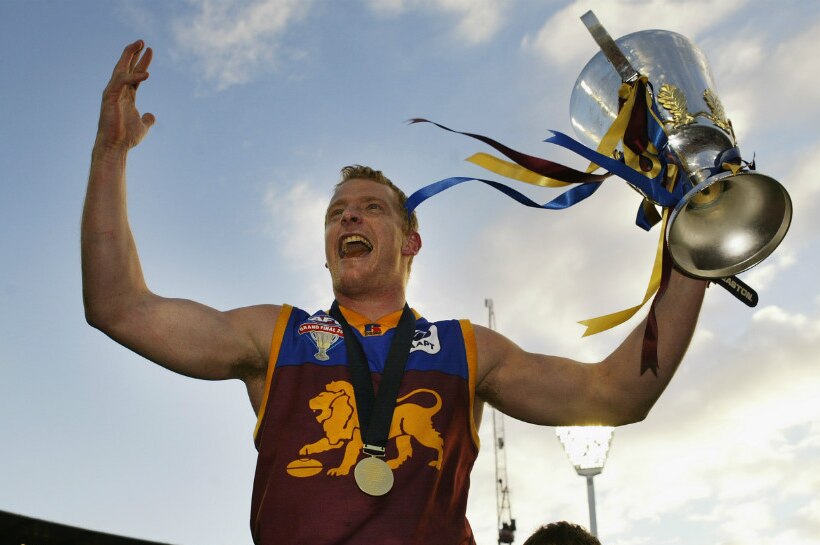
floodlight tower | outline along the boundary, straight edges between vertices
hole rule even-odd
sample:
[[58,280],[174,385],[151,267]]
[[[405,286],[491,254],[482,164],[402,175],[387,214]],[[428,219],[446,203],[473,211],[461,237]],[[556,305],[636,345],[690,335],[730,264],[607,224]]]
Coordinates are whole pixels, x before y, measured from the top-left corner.
[[[502,413],[496,409],[492,409],[493,415],[494,450],[495,454],[496,473],[497,509],[498,535],[498,544],[512,544],[514,539],[515,521],[511,516],[510,495],[507,478],[504,426],[504,418]],[[488,327],[494,331],[496,327],[493,303],[493,299],[485,299],[485,305],[488,309]]]
[[590,531],[594,536],[598,536],[593,478],[602,472],[607,456],[613,433],[614,428],[606,426],[572,426],[568,427],[556,427],[556,433],[565,451],[578,474],[586,478],[590,521]]

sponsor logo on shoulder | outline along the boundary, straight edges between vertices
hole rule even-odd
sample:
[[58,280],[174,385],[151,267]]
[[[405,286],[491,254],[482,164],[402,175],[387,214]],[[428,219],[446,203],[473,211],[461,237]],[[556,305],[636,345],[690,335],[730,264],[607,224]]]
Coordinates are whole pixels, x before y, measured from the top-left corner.
[[439,352],[441,348],[441,344],[438,335],[437,327],[434,323],[427,331],[416,330],[414,336],[411,346],[410,352],[418,351],[419,350],[431,354],[435,354]]

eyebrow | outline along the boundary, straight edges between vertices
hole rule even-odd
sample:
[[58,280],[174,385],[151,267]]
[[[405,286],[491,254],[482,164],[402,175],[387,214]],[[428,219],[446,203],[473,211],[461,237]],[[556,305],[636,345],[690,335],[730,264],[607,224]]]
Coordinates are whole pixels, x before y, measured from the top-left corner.
[[[364,203],[377,202],[385,205],[389,205],[388,201],[380,197],[374,196],[364,196],[364,197],[352,199],[353,200],[358,200]],[[326,213],[335,207],[348,204],[351,199],[344,198],[340,198],[329,201],[331,202],[328,205]]]

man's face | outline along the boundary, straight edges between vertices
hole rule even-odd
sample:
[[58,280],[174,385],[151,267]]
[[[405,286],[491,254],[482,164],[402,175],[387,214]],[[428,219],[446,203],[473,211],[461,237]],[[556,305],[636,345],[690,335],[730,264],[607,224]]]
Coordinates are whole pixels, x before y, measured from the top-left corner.
[[327,263],[331,274],[335,292],[351,296],[362,295],[384,289],[403,288],[406,282],[409,258],[419,251],[421,243],[418,233],[405,233],[404,213],[394,192],[387,186],[371,180],[361,179],[351,179],[340,186],[334,194],[326,213],[325,224],[325,247]]

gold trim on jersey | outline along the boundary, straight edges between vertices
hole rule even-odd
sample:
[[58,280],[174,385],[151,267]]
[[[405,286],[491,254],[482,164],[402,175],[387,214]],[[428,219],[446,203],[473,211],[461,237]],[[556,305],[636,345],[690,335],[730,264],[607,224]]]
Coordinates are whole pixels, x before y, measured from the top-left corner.
[[269,395],[275,366],[278,358],[282,343],[283,338],[293,307],[286,304],[281,307],[280,312],[275,325],[272,337],[267,371],[263,397],[257,417],[257,421],[254,432],[254,440],[256,440],[264,416]]
[[471,322],[465,319],[459,320],[464,340],[464,345],[468,367],[469,407],[470,429],[472,437],[477,448],[480,448],[480,441],[475,419],[474,407],[477,371],[477,346],[473,328]]

